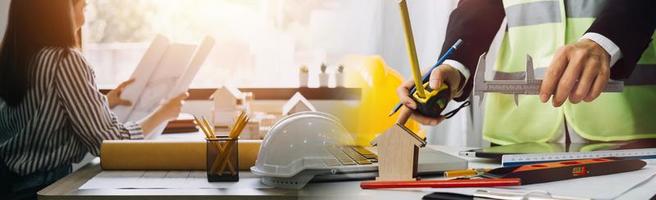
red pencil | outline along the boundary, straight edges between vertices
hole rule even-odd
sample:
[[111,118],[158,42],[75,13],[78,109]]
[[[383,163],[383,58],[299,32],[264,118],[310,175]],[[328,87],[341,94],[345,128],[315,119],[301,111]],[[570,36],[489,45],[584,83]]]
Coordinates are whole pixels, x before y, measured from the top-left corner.
[[408,181],[363,181],[360,185],[362,189],[372,189],[395,188],[444,188],[467,187],[486,187],[509,186],[516,186],[521,185],[521,180],[518,178],[501,178],[497,179],[469,179],[437,180],[430,180]]

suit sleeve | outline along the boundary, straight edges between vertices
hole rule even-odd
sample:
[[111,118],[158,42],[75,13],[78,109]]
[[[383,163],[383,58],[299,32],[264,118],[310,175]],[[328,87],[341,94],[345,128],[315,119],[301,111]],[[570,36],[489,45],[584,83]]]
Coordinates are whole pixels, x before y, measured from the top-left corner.
[[[450,14],[446,37],[440,54],[444,54],[450,47],[454,43],[459,39],[463,40],[461,47],[451,55],[450,59],[460,62],[472,73],[476,71],[476,62],[481,54],[488,51],[491,44],[502,23],[505,13],[502,2],[498,0],[461,0],[458,4],[457,8]],[[469,78],[465,85],[461,96],[454,99],[457,101],[463,101],[467,99],[471,92],[473,83],[473,78]]]
[[597,33],[606,37],[618,45],[623,56],[611,69],[611,79],[624,79],[629,77],[635,66],[650,42],[656,28],[656,1],[652,0],[609,0],[605,7],[588,30],[587,32]]

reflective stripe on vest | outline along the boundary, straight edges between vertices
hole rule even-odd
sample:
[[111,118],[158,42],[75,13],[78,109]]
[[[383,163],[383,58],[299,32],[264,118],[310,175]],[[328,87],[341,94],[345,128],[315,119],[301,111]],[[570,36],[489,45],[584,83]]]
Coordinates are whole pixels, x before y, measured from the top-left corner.
[[555,1],[541,1],[535,2],[514,5],[509,7],[505,8],[505,11],[507,16],[507,22],[509,27],[525,26],[542,24],[547,23],[556,23],[561,22],[559,3]]
[[[535,1],[537,2],[532,2],[508,6],[505,10],[507,17],[508,27],[527,26],[548,23],[557,23],[561,22],[560,3],[557,1]],[[565,11],[568,18],[594,18],[602,11],[603,7],[600,5],[605,5],[607,0],[569,0],[565,2]]]
[[[552,141],[560,136],[564,119],[566,118],[570,126],[583,137],[590,140],[602,141],[647,138],[656,138],[656,108],[653,104],[656,100],[656,42],[653,42],[645,52],[629,78],[625,80],[625,91],[621,93],[604,93],[593,102],[574,104],[567,102],[560,108],[553,108],[550,103],[541,103],[536,95],[523,95],[519,97],[519,106],[515,107],[512,95],[490,93],[486,94],[483,133],[485,139],[498,144],[506,144],[524,142],[539,142]],[[531,55],[534,59],[536,78],[542,79],[556,49],[568,43],[577,41],[594,21],[595,17],[603,10],[606,0],[503,0],[508,26],[502,41],[495,67],[495,79],[523,79],[525,75],[525,55]]]
[[593,18],[597,16],[602,11],[603,7],[607,2],[607,0],[566,0],[565,3],[566,14],[568,18]]

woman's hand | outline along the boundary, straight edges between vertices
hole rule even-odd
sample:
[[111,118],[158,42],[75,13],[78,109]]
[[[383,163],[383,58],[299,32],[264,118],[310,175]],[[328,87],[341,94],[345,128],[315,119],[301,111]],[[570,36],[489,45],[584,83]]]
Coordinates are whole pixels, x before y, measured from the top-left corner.
[[116,89],[112,90],[108,93],[106,95],[108,102],[110,108],[113,108],[119,105],[130,106],[133,104],[129,100],[121,99],[121,95],[124,89],[135,81],[135,79],[131,79],[121,83]]
[[576,104],[582,100],[589,102],[597,98],[601,93],[609,81],[610,75],[610,56],[602,47],[592,40],[585,39],[573,44],[567,45],[559,49],[554,56],[551,64],[548,69],[543,82],[540,88],[540,100],[545,103],[553,96],[552,103],[554,107],[560,107],[568,97],[570,102]]
[[144,134],[148,134],[152,132],[152,130],[160,124],[165,122],[169,120],[177,118],[181,111],[185,99],[188,98],[189,94],[185,92],[169,100],[162,103],[155,111],[145,118],[139,123],[141,126]]
[[[400,118],[410,115],[418,122],[425,125],[437,125],[446,118],[443,117],[433,118],[424,116],[415,111],[417,109],[417,105],[415,101],[411,98],[409,92],[411,87],[415,85],[413,80],[408,80],[401,85],[397,90],[397,94],[399,97],[401,102],[407,109],[400,109]],[[439,88],[443,84],[449,85],[450,92],[452,96],[450,98],[454,97],[461,85],[462,80],[463,81],[459,71],[449,65],[444,64],[431,71],[431,75],[429,81],[429,86],[432,88]]]
[[162,104],[156,109],[155,114],[158,115],[164,120],[169,120],[177,118],[181,111],[184,100],[188,98],[189,94],[185,92],[167,101],[166,101]]

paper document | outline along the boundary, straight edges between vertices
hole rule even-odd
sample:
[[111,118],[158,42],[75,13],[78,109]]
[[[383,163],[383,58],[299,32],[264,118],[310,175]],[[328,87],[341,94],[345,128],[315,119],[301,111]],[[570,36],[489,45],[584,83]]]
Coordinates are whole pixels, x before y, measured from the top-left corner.
[[517,191],[521,190],[526,191],[541,191],[550,193],[552,195],[558,195],[572,197],[582,197],[596,199],[614,199],[630,190],[643,184],[656,175],[656,166],[652,165],[637,171],[615,174],[567,180],[545,183],[527,185],[523,186],[496,188],[451,188],[429,189],[423,190],[430,192],[450,192],[471,195],[477,190],[481,189],[493,191],[497,191],[510,190]]
[[628,191],[616,199],[617,200],[628,200],[643,199],[647,199],[651,197],[651,199],[656,199],[656,190],[653,189],[656,188],[656,177],[652,177],[652,178],[637,186],[633,189],[629,191]]
[[259,178],[243,178],[237,182],[207,182],[206,171],[103,171],[82,185],[79,189],[200,189],[243,188],[272,188],[261,183]]
[[[162,102],[186,91],[214,45],[214,40],[208,36],[198,45],[170,43],[164,36],[158,35],[151,44],[137,67],[129,79],[135,79],[135,82],[128,86],[123,92],[121,98],[129,100],[134,104],[131,106],[118,106],[113,109],[121,122],[133,121],[137,121],[145,117],[155,110]],[[167,123],[158,126],[155,131],[149,135],[149,140],[160,135]]]

